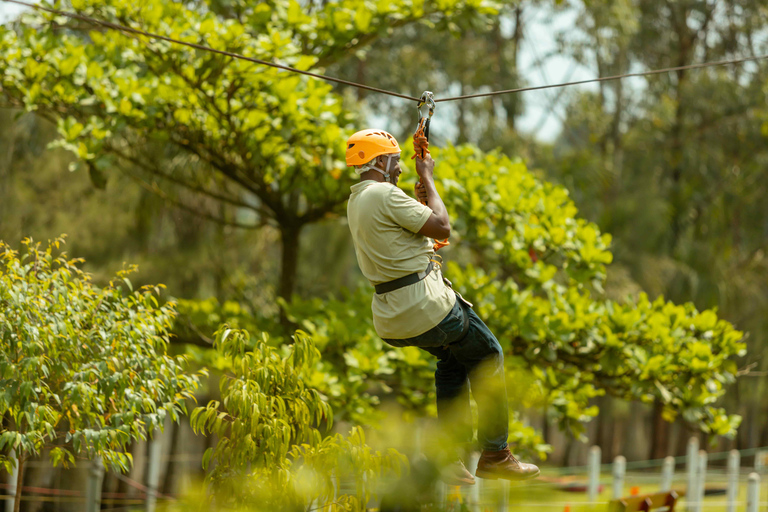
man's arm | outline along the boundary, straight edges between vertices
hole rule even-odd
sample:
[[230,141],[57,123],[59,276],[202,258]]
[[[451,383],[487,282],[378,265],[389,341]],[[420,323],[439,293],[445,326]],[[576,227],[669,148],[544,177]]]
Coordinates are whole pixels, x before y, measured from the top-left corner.
[[428,207],[432,210],[432,214],[423,226],[418,232],[421,235],[436,239],[444,239],[450,237],[450,220],[445,206],[436,189],[433,176],[434,161],[429,155],[423,160],[416,158],[415,162],[417,174],[419,175],[421,187],[417,186],[417,196],[420,199],[426,199]]

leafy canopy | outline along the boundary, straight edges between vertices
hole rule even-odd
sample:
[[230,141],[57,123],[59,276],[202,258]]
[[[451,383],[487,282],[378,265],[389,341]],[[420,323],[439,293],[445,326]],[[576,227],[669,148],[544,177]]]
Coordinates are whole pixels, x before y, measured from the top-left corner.
[[[281,229],[284,252],[292,252],[302,226],[342,212],[353,175],[346,169],[341,141],[352,131],[354,116],[329,84],[303,76],[162,41],[95,28],[42,12],[31,12],[14,28],[0,26],[0,96],[6,104],[36,112],[57,123],[61,139],[56,143],[72,152],[88,169],[95,184],[103,187],[108,174],[118,168],[174,204],[226,224],[251,227],[271,225]],[[167,1],[72,0],[60,6],[132,27],[141,19],[140,29],[252,57],[278,62],[304,70],[317,70],[399,25],[413,22],[444,23],[463,18],[473,19],[495,11],[488,0],[443,0],[428,3],[420,0],[373,1],[341,0],[301,6],[297,0],[258,2],[236,0],[223,6],[213,1],[186,3]],[[289,297],[293,289],[296,266],[295,257],[284,258],[279,295]]]

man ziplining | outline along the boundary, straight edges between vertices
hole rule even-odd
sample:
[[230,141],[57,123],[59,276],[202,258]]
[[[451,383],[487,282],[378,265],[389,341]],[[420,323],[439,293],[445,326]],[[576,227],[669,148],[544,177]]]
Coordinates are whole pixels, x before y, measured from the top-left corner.
[[[419,179],[415,191],[422,204],[406,195],[397,185],[401,170],[399,163],[401,150],[395,138],[385,131],[370,129],[354,133],[347,142],[346,161],[360,175],[361,181],[352,186],[348,207],[348,220],[361,272],[377,289],[372,301],[373,322],[378,335],[387,343],[395,347],[416,346],[437,357],[436,382],[438,425],[460,443],[469,443],[473,436],[469,396],[470,386],[478,408],[478,440],[482,451],[475,475],[480,478],[518,480],[533,478],[541,473],[536,465],[518,462],[508,447],[508,404],[505,383],[502,348],[494,336],[465,300],[444,281],[439,264],[434,261],[435,252],[430,239],[447,239],[451,228],[447,211],[435,187],[433,173],[435,163],[427,150],[426,136],[419,132],[413,141],[418,153],[415,164]],[[473,485],[475,480],[455,453],[442,473],[442,478],[450,485]]]

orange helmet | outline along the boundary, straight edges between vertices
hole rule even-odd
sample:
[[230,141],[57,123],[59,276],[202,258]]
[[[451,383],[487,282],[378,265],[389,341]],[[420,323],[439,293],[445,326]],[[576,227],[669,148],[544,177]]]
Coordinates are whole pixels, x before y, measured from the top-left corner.
[[347,141],[346,160],[348,166],[360,166],[369,162],[380,155],[400,153],[401,150],[395,138],[384,130],[368,129],[354,133]]

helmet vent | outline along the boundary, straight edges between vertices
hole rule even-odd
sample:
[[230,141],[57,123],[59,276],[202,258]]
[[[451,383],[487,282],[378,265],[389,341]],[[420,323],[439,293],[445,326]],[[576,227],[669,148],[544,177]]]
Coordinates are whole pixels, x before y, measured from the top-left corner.
[[352,143],[348,145],[348,149],[350,149],[355,146],[355,143]]

